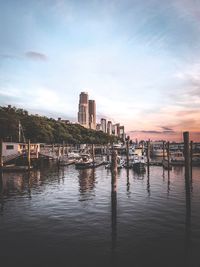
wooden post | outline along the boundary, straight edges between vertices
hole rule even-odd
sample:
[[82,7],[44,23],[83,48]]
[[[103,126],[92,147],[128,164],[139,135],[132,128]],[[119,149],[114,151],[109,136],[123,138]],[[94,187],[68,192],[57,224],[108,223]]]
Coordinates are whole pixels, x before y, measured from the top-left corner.
[[66,146],[66,154],[68,157],[68,143]]
[[149,170],[150,156],[150,141],[147,141],[147,166]]
[[185,175],[186,173],[185,178],[186,176],[189,180],[190,173],[190,169],[191,165],[190,167],[191,162],[190,155],[189,138],[189,132],[185,132],[183,133],[184,143],[184,149],[185,165]]
[[163,141],[163,162],[165,159],[165,141]]
[[0,141],[0,168],[3,167],[3,142],[1,138]]
[[192,172],[193,158],[193,141],[191,141],[190,144],[190,158],[191,156],[190,163],[190,167],[191,165],[190,172],[190,178],[192,183]]
[[28,169],[30,169],[31,160],[30,153],[30,138],[28,141],[28,152],[27,156],[28,164]]
[[35,147],[36,151],[36,157],[38,160],[39,154],[39,146],[40,145],[36,144],[36,149]]
[[61,147],[59,143],[58,150],[58,158],[60,161],[61,153]]
[[191,169],[192,167],[193,153],[193,141],[191,141],[190,144],[190,153],[191,165]]
[[117,172],[117,157],[118,153],[117,155],[117,150],[113,150],[112,153],[112,159],[111,166],[113,171],[116,172]]
[[169,171],[170,167],[170,160],[169,149],[170,145],[168,140],[167,145],[167,159],[168,165],[167,166]]
[[107,162],[111,161],[110,160],[109,151],[109,146],[107,144]]
[[54,159],[54,155],[55,149],[54,148],[54,144],[52,144],[52,156]]
[[127,164],[127,168],[129,168],[129,137],[128,135],[126,142],[126,152]]
[[92,154],[93,164],[94,166],[95,161],[95,157],[94,144],[92,144]]
[[62,156],[66,155],[65,154],[65,141],[63,141],[62,150]]

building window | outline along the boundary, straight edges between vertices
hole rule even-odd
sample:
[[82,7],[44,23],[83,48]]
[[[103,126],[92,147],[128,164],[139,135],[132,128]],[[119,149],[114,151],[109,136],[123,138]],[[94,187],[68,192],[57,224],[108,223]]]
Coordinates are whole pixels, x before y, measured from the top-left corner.
[[14,149],[14,145],[6,145],[6,149],[9,150],[13,150]]

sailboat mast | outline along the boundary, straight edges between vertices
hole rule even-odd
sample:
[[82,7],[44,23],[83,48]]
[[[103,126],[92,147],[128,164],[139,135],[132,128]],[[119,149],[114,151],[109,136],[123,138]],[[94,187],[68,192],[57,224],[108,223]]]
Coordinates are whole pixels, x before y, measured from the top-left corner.
[[19,120],[18,129],[18,140],[20,144],[21,141],[21,124]]

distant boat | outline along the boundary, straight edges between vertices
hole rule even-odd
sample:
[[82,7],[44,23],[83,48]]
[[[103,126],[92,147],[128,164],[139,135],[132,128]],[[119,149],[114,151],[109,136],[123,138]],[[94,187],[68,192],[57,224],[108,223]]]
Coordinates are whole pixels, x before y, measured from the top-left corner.
[[[117,168],[120,169],[124,167],[125,161],[119,156],[117,156]],[[104,167],[107,169],[111,169],[112,165],[112,163],[110,162]]]
[[169,170],[173,169],[172,168],[171,161],[171,158],[168,163],[168,159],[163,159],[162,164],[164,169]]
[[146,170],[145,168],[146,162],[146,157],[143,155],[134,154],[131,162],[132,167],[135,171],[142,172]]
[[172,152],[170,156],[171,156],[171,164],[174,165],[184,165],[185,163],[185,159],[183,153],[184,152],[178,151],[174,152]]
[[91,168],[95,166],[95,162],[90,154],[85,153],[80,155],[80,159],[75,162],[75,167],[80,169],[87,168]]

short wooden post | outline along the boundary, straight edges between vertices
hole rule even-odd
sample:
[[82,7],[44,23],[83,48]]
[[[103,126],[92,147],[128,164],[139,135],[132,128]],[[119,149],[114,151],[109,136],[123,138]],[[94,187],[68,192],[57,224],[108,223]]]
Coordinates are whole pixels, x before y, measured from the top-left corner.
[[27,157],[28,165],[28,169],[30,169],[31,160],[30,151],[30,138],[28,141],[28,152]]
[[55,149],[54,148],[54,144],[52,144],[52,156],[54,159],[54,155]]
[[68,157],[68,143],[66,146],[66,154]]
[[109,150],[109,146],[107,144],[107,162],[111,161],[110,160]]
[[3,167],[3,142],[1,138],[0,141],[0,167]]
[[66,155],[65,154],[65,141],[63,141],[62,150],[62,156]]
[[38,160],[39,156],[39,146],[40,145],[36,144],[36,149],[35,147],[36,151],[36,157]]
[[185,165],[185,173],[186,173],[185,177],[188,177],[189,180],[190,173],[191,161],[190,156],[190,152],[189,137],[189,132],[185,132],[183,133],[184,143],[184,149]]
[[58,158],[60,161],[61,153],[61,146],[59,144],[58,149]]
[[94,166],[95,161],[95,157],[94,144],[92,144],[92,154],[93,164]]

